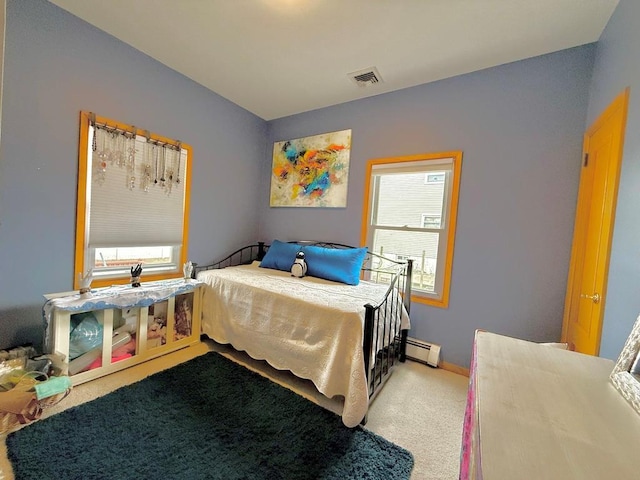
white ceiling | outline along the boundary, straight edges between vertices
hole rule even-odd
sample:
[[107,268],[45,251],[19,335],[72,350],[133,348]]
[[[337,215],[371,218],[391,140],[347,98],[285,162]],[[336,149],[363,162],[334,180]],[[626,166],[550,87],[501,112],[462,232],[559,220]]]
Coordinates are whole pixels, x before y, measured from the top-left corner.
[[[100,0],[48,0],[264,119],[268,120],[400,89],[597,41],[619,0]],[[349,73],[376,66],[384,82],[360,88],[348,77]]]

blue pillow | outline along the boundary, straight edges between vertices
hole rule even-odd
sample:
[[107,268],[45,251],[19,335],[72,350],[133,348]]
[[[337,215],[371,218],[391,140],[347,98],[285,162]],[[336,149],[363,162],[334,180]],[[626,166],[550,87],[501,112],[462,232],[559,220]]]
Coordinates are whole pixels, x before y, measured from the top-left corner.
[[304,246],[303,250],[308,269],[307,274],[316,277],[352,285],[358,285],[360,278],[360,271],[367,252],[367,247],[358,248],[340,249],[327,248],[316,246]]
[[260,267],[280,270],[285,271],[290,271],[291,267],[295,260],[297,253],[301,250],[301,246],[296,244],[283,242],[278,240],[274,240],[268,249],[260,264]]

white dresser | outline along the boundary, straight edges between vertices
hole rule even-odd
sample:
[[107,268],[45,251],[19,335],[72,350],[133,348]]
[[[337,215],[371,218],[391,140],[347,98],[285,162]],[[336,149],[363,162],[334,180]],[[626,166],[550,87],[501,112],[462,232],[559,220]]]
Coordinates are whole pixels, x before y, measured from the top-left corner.
[[609,376],[614,366],[613,361],[490,333],[478,330],[475,338],[461,455],[460,479],[509,480],[523,479],[560,480],[635,480],[640,479],[640,464],[638,453],[640,446],[640,416],[612,385]]

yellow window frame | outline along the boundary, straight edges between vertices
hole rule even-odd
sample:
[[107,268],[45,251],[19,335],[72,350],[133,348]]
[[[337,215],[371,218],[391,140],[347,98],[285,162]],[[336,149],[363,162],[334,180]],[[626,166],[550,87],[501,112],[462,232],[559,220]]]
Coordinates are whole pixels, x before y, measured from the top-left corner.
[[439,298],[427,294],[413,293],[411,300],[420,303],[441,308],[448,308],[450,296],[452,268],[453,264],[460,184],[462,159],[462,151],[450,151],[446,152],[430,153],[394,157],[382,158],[369,160],[366,167],[363,209],[361,236],[361,245],[368,245],[369,237],[369,228],[372,211],[372,194],[371,190],[372,180],[372,173],[375,165],[388,164],[399,164],[422,161],[433,161],[445,159],[452,159],[452,178],[449,198],[447,202],[447,216],[449,224],[446,241],[446,249],[443,272],[442,291]]
[[[88,163],[89,135],[91,122],[135,133],[137,135],[146,136],[153,141],[178,146],[187,151],[187,160],[185,174],[183,179],[185,191],[184,198],[182,244],[177,272],[167,272],[147,275],[143,274],[143,282],[183,277],[182,266],[188,260],[188,242],[191,178],[191,166],[193,150],[191,146],[166,137],[149,132],[106,117],[98,116],[86,111],[80,111],[80,117],[79,161],[76,220],[75,249],[75,261],[73,285],[76,290],[80,288],[79,274],[83,275],[92,267],[85,264],[85,252],[88,247],[87,242],[87,193]],[[94,278],[91,287],[103,287],[115,284],[124,284],[130,282],[130,275],[120,277]]]

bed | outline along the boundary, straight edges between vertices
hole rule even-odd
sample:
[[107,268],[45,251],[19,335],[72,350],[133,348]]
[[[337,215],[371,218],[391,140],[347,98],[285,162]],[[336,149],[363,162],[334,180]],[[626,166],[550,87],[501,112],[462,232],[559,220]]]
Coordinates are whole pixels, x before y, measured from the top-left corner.
[[[261,242],[241,248],[221,261],[205,266],[194,265],[193,277],[205,283],[202,304],[202,333],[219,343],[228,344],[258,360],[264,360],[277,369],[290,371],[298,377],[311,380],[319,391],[329,398],[339,395],[344,397],[342,420],[346,426],[352,427],[365,422],[369,404],[384,385],[398,362],[404,362],[409,319],[412,263],[375,254],[366,250],[341,244],[321,242],[280,242],[276,240],[270,245]],[[297,251],[305,251],[309,272],[304,278],[293,277],[289,269]],[[336,265],[339,272],[344,268],[350,269],[346,278],[340,273],[334,278]]]

